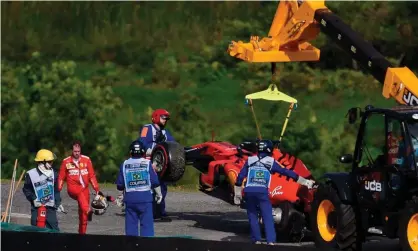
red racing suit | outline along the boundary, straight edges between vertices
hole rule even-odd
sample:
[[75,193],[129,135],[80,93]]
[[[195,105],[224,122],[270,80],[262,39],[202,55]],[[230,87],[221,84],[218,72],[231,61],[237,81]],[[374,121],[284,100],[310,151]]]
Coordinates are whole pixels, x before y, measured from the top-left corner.
[[66,180],[67,184],[67,190],[68,194],[72,199],[77,200],[78,204],[79,214],[79,234],[86,234],[87,226],[87,222],[92,212],[90,208],[90,196],[89,183],[91,183],[96,193],[99,192],[99,187],[93,167],[92,163],[89,157],[81,154],[78,164],[73,160],[72,156],[65,158],[62,163],[60,169],[58,181],[58,187],[59,191],[61,191]]

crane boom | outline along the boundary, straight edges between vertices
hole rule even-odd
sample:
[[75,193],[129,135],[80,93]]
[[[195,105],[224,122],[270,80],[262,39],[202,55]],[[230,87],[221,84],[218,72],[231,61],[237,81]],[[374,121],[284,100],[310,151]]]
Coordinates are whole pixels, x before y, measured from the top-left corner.
[[276,11],[270,30],[267,37],[260,40],[258,36],[251,36],[249,43],[237,42],[233,41],[229,46],[228,51],[231,56],[250,62],[268,62],[272,63],[281,62],[312,61],[316,61],[320,60],[320,50],[314,46],[309,42],[317,37],[320,32],[324,33],[334,41],[342,49],[351,55],[351,57],[371,73],[383,86],[382,94],[386,99],[393,98],[400,104],[414,106],[418,105],[418,79],[412,71],[407,67],[395,67],[379,52],[369,42],[364,40],[361,35],[354,31],[346,24],[334,13],[325,6],[325,1],[307,1],[281,0]]

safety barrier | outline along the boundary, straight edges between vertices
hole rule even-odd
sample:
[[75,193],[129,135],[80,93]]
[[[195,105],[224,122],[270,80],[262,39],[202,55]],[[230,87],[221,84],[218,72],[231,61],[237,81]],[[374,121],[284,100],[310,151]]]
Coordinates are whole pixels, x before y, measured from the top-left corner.
[[11,231],[3,231],[1,233],[1,247],[2,251],[38,250],[47,251],[120,251],[214,251],[261,251],[265,250],[276,251],[318,251],[319,249],[308,247],[282,246],[276,246],[258,245],[240,242],[215,241],[176,237],[170,238],[165,237],[157,238],[137,237],[118,235],[82,235],[70,233],[27,232]]
[[53,232],[57,233],[58,231],[52,229],[44,228],[40,228],[35,226],[18,224],[2,222],[1,225],[1,231],[9,231],[28,232]]

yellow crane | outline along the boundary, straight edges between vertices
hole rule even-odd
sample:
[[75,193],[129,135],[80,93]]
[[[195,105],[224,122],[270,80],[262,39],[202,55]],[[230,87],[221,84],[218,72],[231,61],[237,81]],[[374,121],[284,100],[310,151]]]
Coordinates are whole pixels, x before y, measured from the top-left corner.
[[[267,37],[261,38],[252,35],[249,42],[233,41],[228,48],[229,55],[248,62],[271,62],[274,77],[276,62],[320,61],[320,50],[309,43],[321,32],[326,34],[355,60],[372,74],[383,86],[382,94],[386,99],[394,98],[401,106],[389,109],[375,108],[368,105],[364,112],[360,112],[361,118],[354,154],[345,154],[340,157],[340,162],[353,164],[350,172],[332,172],[323,174],[314,193],[314,197],[310,205],[310,226],[316,246],[322,248],[336,248],[346,251],[361,250],[361,246],[370,230],[384,235],[389,238],[398,238],[402,251],[418,251],[418,112],[418,79],[408,67],[395,67],[380,53],[325,6],[325,1],[290,1],[282,0],[279,4]],[[281,93],[270,85],[269,90],[247,96],[247,99],[258,98],[277,100]],[[370,121],[377,118],[385,134],[378,134],[383,131],[378,129],[376,134],[368,134],[376,129]],[[357,108],[351,108],[349,112],[349,123],[354,123],[357,117]],[[399,124],[398,130],[394,133],[402,136],[393,135],[392,124]],[[368,150],[370,146],[381,149],[372,154]],[[378,143],[369,142],[370,138],[381,138]],[[289,100],[290,104],[298,102],[295,100]]]
[[268,62],[272,63],[272,72],[274,75],[276,62],[316,61],[320,60],[320,50],[311,44],[310,41],[316,38],[320,32],[327,35],[344,50],[350,54],[352,58],[368,70],[377,80],[383,84],[383,89],[382,93],[385,98],[393,98],[400,104],[413,106],[418,105],[418,80],[414,73],[407,67],[395,67],[380,53],[368,42],[363,39],[358,33],[354,31],[335,14],[325,6],[325,1],[291,1],[281,0],[277,9],[267,37],[261,39],[257,36],[251,36],[249,42],[245,43],[241,41],[236,42],[232,41],[228,48],[228,52],[230,56],[249,62]]

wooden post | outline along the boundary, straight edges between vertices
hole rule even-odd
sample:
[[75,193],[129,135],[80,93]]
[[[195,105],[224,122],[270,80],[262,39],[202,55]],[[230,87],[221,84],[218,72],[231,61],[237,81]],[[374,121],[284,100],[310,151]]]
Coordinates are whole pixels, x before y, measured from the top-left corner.
[[[4,213],[3,213],[1,221],[3,222],[5,221],[7,216],[8,216],[8,212],[9,212],[13,189],[11,185],[10,185],[8,198],[6,208]],[[13,172],[14,174],[17,167],[18,160],[16,158],[14,166]],[[12,178],[12,183],[13,181],[13,176]],[[10,219],[10,216],[9,217]]]
[[18,181],[16,188],[14,189],[13,196],[14,196],[17,191],[18,188],[23,178],[25,173],[26,173],[26,169],[25,171],[24,169]]

